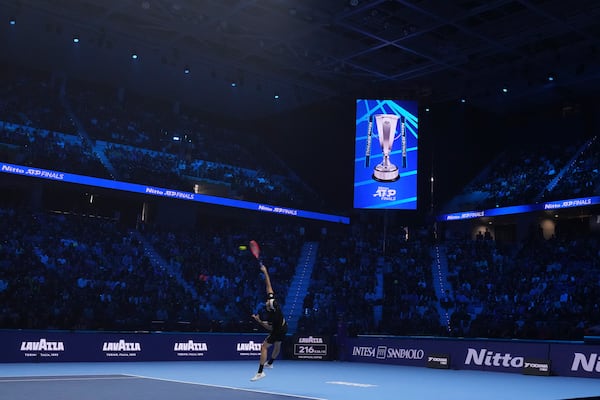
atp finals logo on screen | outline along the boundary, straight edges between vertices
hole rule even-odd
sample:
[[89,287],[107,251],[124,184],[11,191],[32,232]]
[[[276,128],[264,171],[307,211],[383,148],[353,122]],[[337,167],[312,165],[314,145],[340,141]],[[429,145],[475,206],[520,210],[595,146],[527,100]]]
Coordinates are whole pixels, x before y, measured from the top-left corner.
[[356,104],[355,158],[354,167],[354,208],[391,209],[417,210],[417,150],[418,130],[417,103],[414,101],[358,99]]

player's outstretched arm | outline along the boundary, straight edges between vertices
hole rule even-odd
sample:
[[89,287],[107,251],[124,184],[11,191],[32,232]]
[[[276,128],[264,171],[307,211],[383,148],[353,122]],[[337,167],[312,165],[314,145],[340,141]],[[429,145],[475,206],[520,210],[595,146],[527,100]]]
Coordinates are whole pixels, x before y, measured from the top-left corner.
[[265,265],[261,264],[260,270],[264,275],[265,283],[266,287],[266,291],[267,295],[274,293],[273,290],[270,279],[267,269]]

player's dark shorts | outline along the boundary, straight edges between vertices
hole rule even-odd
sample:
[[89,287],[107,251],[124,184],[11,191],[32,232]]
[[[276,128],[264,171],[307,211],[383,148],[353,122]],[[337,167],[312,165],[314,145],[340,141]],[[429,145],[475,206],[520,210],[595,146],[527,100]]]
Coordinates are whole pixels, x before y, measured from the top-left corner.
[[268,337],[264,340],[268,343],[272,344],[279,341],[280,342],[284,340],[286,336],[288,328],[286,322],[282,327],[275,332],[270,333]]

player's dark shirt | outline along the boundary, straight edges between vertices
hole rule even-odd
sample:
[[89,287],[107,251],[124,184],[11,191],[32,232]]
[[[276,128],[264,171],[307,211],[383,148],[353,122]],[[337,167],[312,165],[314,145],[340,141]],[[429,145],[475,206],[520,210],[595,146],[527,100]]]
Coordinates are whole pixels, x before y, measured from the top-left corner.
[[277,304],[274,310],[271,311],[267,310],[266,317],[267,321],[271,322],[272,327],[271,334],[285,333],[287,331],[287,327],[284,323],[284,316],[281,307]]

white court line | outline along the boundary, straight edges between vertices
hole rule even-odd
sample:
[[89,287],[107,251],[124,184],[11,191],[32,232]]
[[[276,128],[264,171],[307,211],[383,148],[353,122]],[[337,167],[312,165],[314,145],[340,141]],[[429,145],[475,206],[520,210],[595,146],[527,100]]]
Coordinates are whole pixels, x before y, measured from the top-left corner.
[[337,381],[328,381],[325,383],[331,384],[344,385],[348,386],[361,387],[376,387],[379,385],[371,384],[357,383],[353,382]]
[[70,378],[62,377],[48,377],[28,378],[8,379],[4,379],[0,378],[0,383],[7,382],[37,382],[60,381],[76,381],[99,380],[110,380],[133,379],[137,377],[124,375],[125,376],[101,377],[68,377]]
[[327,400],[329,399],[315,397],[311,397],[299,395],[284,393],[257,390],[226,386],[185,381],[177,380],[162,378],[158,378],[146,376],[138,375],[128,375],[127,376],[138,378],[150,379],[153,380],[169,382],[187,384],[210,387],[228,389],[250,392],[277,395],[281,396],[301,398],[305,399],[314,400]]

